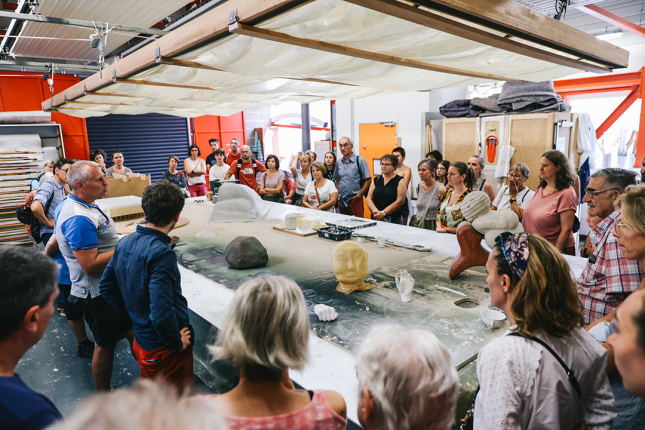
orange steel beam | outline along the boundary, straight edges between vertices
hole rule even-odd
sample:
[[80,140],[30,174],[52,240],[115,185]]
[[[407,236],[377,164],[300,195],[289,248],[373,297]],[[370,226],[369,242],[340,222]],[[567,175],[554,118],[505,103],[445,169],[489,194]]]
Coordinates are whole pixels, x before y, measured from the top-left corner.
[[[638,137],[636,147],[636,167],[641,167],[642,161],[645,156],[645,97],[643,97],[643,92],[641,92],[641,104],[640,121]],[[645,91],[645,67],[641,71],[643,75],[640,88]]]
[[639,85],[630,85],[632,86],[619,87],[615,88],[599,89],[593,89],[577,91],[559,91],[556,93],[565,98],[565,97],[569,98],[573,96],[576,96],[592,94],[612,93],[625,92],[630,92],[639,87]]
[[[596,138],[600,139],[603,135],[615,122],[639,97],[639,88],[635,88],[625,99],[609,116],[596,130]],[[641,112],[641,122],[643,117]]]
[[641,78],[642,71],[620,74],[605,75],[582,78],[558,80],[554,81],[554,88],[557,93],[566,92],[582,91],[627,87],[634,85],[641,85]]
[[624,30],[645,38],[645,29],[623,18],[595,5],[586,5],[584,6],[578,6],[577,9],[601,20],[616,26]]

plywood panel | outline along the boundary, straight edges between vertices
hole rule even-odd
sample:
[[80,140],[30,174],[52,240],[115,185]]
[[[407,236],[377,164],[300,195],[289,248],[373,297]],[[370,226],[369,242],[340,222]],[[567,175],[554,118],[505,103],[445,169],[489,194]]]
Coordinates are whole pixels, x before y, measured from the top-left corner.
[[479,147],[478,132],[479,122],[477,118],[455,118],[453,119],[445,119],[443,122],[443,158],[452,162],[460,161],[467,162],[469,157],[479,153]]
[[539,170],[541,154],[553,148],[553,114],[528,114],[526,115],[512,115],[511,120],[510,143],[516,150],[511,160],[511,165],[522,162],[528,165],[530,171],[530,175],[526,184],[531,190],[536,190],[539,184]]

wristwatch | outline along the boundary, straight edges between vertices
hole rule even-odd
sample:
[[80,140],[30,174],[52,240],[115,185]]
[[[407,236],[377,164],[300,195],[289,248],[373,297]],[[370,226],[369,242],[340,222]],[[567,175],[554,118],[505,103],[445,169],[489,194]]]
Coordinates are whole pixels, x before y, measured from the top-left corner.
[[383,210],[381,211],[384,217],[386,216],[386,214],[385,210]]
[[510,199],[509,202],[510,203],[516,202],[518,200],[514,199]]

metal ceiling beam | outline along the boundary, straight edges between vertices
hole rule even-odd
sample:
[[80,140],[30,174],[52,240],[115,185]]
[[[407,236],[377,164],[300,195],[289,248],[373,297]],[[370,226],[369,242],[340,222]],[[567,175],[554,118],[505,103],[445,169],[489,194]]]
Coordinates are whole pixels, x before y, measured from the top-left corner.
[[624,30],[645,38],[645,29],[623,18],[593,4],[578,7],[577,9],[594,17],[611,24],[615,25]]
[[140,34],[157,35],[163,35],[168,34],[168,31],[156,28],[145,28],[98,22],[52,17],[48,17],[37,14],[29,14],[4,11],[0,11],[0,18],[5,18],[26,21],[30,21],[53,24],[73,26],[93,29],[95,28],[103,28],[107,25],[115,30]]
[[383,63],[442,73],[478,78],[493,81],[518,81],[514,79],[505,76],[461,69],[422,62],[358,49],[321,41],[317,40],[300,38],[271,30],[251,26],[237,22],[229,24],[229,32],[271,41],[342,55]]
[[95,72],[100,70],[99,66],[97,66],[82,64],[58,63],[54,60],[49,60],[41,62],[35,61],[22,61],[0,60],[0,69],[4,66],[27,67],[33,68],[34,67],[43,68],[47,65],[53,64],[60,70],[67,70],[74,71],[79,70]]

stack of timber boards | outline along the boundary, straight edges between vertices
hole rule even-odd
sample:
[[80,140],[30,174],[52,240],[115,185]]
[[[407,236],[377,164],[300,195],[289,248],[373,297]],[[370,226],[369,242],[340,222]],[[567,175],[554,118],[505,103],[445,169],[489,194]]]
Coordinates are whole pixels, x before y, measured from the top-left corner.
[[17,220],[16,212],[24,203],[26,197],[29,192],[31,180],[37,178],[42,172],[42,167],[44,155],[41,148],[41,143],[39,135],[22,135],[20,136],[4,136],[0,141],[0,246],[30,245],[33,241],[25,232],[25,226]]

